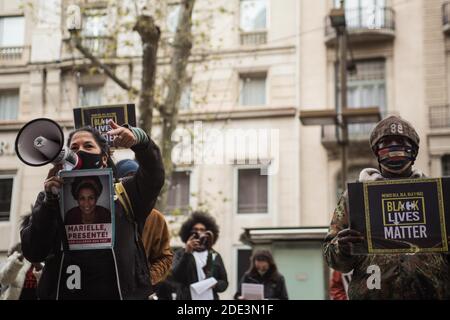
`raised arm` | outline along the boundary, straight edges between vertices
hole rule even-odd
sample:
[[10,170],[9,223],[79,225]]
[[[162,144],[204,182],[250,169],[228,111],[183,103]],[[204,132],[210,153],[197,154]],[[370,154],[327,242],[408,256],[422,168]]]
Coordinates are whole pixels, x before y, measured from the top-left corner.
[[136,159],[139,164],[139,169],[133,177],[123,180],[123,184],[130,199],[135,218],[141,230],[143,229],[147,217],[153,208],[160,191],[164,184],[164,180],[165,174],[161,155],[158,147],[141,128],[112,126],[114,129],[107,134],[114,135],[118,134],[127,137],[127,134],[122,134],[125,130],[132,134],[132,141],[128,141],[126,137],[123,141],[115,142],[116,146],[129,147],[134,151]]

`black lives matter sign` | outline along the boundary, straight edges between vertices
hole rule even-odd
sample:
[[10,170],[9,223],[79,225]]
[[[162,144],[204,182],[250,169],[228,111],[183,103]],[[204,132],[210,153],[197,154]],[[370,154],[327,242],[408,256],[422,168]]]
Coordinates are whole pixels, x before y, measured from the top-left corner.
[[436,252],[447,252],[450,217],[449,211],[450,203],[449,193],[450,189],[450,178],[440,179],[420,179],[392,180],[363,183],[352,183],[348,184],[349,196],[350,227],[360,232],[365,236],[366,240],[363,244],[354,246],[354,254],[374,254]]
[[80,128],[84,126],[89,126],[98,130],[105,138],[108,142],[111,147],[114,137],[105,134],[112,129],[109,125],[109,121],[112,120],[120,125],[128,124],[131,126],[136,127],[136,123],[135,108],[134,104],[129,104],[125,105],[112,105],[91,107],[79,108],[74,109],[74,114],[75,128]]

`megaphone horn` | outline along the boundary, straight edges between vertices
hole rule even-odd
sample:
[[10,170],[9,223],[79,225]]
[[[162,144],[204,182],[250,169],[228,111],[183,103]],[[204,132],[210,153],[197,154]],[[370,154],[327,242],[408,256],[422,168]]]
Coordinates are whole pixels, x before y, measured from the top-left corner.
[[81,164],[77,155],[66,147],[64,145],[64,135],[60,126],[53,120],[45,118],[40,118],[31,121],[26,124],[20,129],[15,142],[15,147],[16,153],[21,161],[30,166],[42,166],[51,163],[69,165],[70,168],[77,167]]

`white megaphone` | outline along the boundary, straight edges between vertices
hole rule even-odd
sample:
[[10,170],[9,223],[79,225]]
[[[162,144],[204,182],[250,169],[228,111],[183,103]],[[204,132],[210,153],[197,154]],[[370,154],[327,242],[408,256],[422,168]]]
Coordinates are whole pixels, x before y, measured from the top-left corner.
[[64,135],[62,129],[55,121],[45,118],[40,118],[31,121],[21,128],[17,136],[15,143],[15,147],[16,153],[21,161],[30,166],[43,166],[50,163],[57,164],[63,164],[65,170],[69,170],[81,168],[81,159],[72,151],[68,147],[64,146]]

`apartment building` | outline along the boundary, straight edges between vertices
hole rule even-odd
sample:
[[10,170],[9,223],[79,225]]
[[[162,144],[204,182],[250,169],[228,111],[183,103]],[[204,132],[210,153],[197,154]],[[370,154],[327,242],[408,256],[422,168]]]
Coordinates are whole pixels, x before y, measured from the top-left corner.
[[[197,0],[194,15],[194,33],[207,35],[204,40],[194,46],[186,84],[180,104],[180,133],[195,132],[195,139],[199,139],[200,156],[189,148],[196,142],[187,140],[187,146],[177,146],[174,158],[176,168],[169,197],[168,220],[175,231],[188,208],[208,208],[218,221],[221,231],[216,248],[221,254],[228,272],[230,287],[221,297],[232,298],[239,278],[248,266],[251,247],[272,249],[281,272],[285,275],[290,297],[297,299],[327,299],[328,270],[321,255],[321,244],[339,192],[341,170],[338,137],[333,126],[303,127],[298,118],[299,110],[340,108],[339,103],[336,58],[336,36],[327,18],[330,9],[340,1],[290,0],[247,0],[219,1]],[[52,118],[60,123],[66,133],[73,128],[72,109],[76,107],[130,102],[128,95],[71,46],[65,24],[65,10],[71,2],[63,0],[32,1],[32,5],[21,5],[21,1],[1,0],[0,5],[0,254],[4,256],[8,248],[19,239],[18,228],[21,216],[29,211],[50,167],[32,168],[20,163],[14,152],[14,141],[18,131],[27,121],[40,117]],[[447,70],[450,7],[445,1],[433,0],[346,0],[345,4],[349,43],[349,59],[355,62],[357,71],[348,77],[348,103],[353,109],[379,105],[383,115],[399,114],[413,123],[419,132],[422,144],[417,166],[433,177],[450,173],[450,113],[448,105],[449,77]],[[77,1],[83,9],[83,44],[116,70],[117,76],[140,88],[141,63],[139,37],[130,31],[111,32],[122,22],[132,21],[145,2],[119,1]],[[361,168],[376,165],[368,146],[368,135],[372,125],[353,125],[350,129],[349,180],[355,180]],[[162,47],[159,58],[160,82],[170,60],[163,46],[169,46],[179,10],[177,1],[168,1],[161,9]],[[157,116],[153,139],[159,139]],[[126,152],[117,152],[116,159],[131,156]],[[118,15],[118,8],[129,8],[126,15]],[[180,241],[174,237],[173,246],[181,246]],[[175,217],[171,212],[182,213]]]

